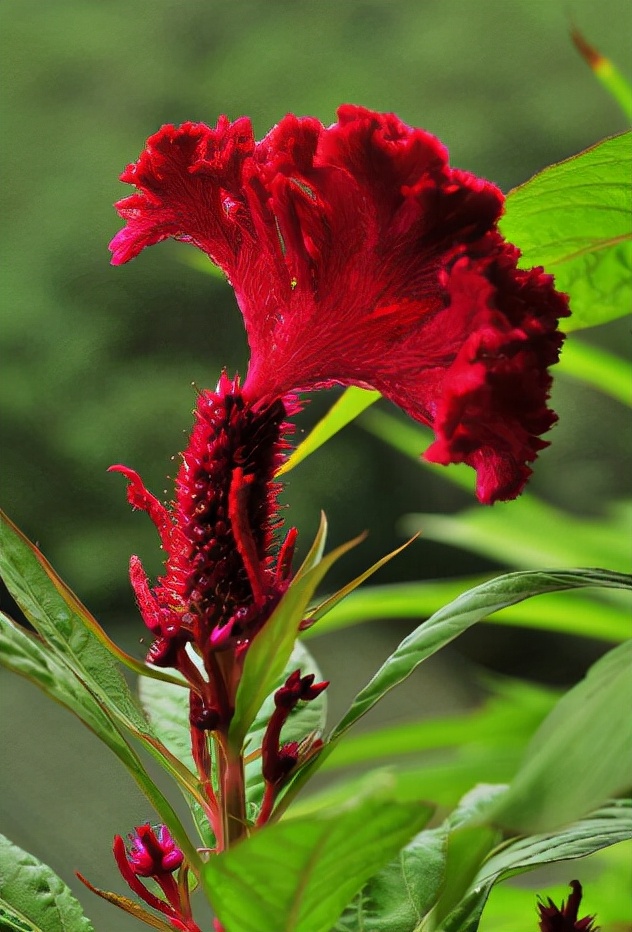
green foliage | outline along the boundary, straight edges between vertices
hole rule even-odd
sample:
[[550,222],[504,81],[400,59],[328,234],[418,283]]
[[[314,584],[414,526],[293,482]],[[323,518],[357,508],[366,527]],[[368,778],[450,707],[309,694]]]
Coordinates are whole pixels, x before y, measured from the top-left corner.
[[47,866],[0,835],[0,928],[5,932],[94,932],[92,924],[84,915],[80,905],[64,882]]
[[541,266],[555,275],[556,287],[569,294],[572,316],[563,324],[566,331],[596,325],[629,313],[632,302],[632,236],[629,219],[632,202],[632,190],[629,183],[632,166],[632,133],[627,133],[604,141],[572,158],[548,168],[511,192],[507,199],[505,213],[500,226],[504,235],[522,250],[521,265],[526,268]]
[[[138,683],[141,702],[155,733],[171,753],[189,769],[196,771],[190,748],[189,721],[189,694],[188,689],[151,678],[141,678]],[[245,753],[249,759],[260,748],[267,724],[274,709],[274,692],[294,670],[300,669],[302,676],[313,673],[317,681],[322,680],[322,675],[307,649],[301,643],[297,642],[287,663],[258,712],[246,736]],[[312,733],[321,734],[326,724],[327,700],[326,691],[315,699],[292,710],[282,731],[281,742],[299,741]],[[245,764],[247,801],[252,816],[260,804],[263,788],[260,758],[256,756]],[[204,844],[208,847],[213,847],[214,841],[210,833],[207,818],[196,800],[189,795],[186,800],[190,805],[195,822]]]
[[[8,654],[7,664],[34,682],[77,714],[115,751],[157,811],[195,867],[199,859],[170,803],[152,779],[121,733],[121,727],[138,739],[189,792],[196,792],[189,772],[156,740],[142,712],[135,703],[111,653],[86,622],[83,607],[57,576],[39,552],[4,515],[0,515],[0,572],[11,594],[41,638],[41,648],[33,638],[16,636],[13,656]],[[43,657],[43,652],[52,654],[51,667]],[[52,675],[59,670],[63,674],[58,683]],[[5,656],[0,654],[0,661],[5,662]]]
[[533,737],[524,760],[507,793],[493,810],[495,821],[522,832],[547,831],[574,820],[607,799],[632,789],[632,732],[629,726],[629,711],[632,706],[632,639],[606,653],[589,671],[587,677],[564,695]]
[[[336,928],[336,932],[379,932],[387,928],[393,932],[476,932],[486,902],[494,885],[514,876],[553,862],[580,858],[632,838],[632,801],[614,801],[593,813],[555,833],[536,835],[501,845],[492,850],[493,834],[484,828],[474,829],[466,824],[477,817],[504,788],[491,786],[478,788],[466,797],[452,815],[437,829],[423,831],[412,840],[389,865],[368,881],[355,901],[348,907]],[[462,872],[458,870],[458,863],[469,864]],[[535,897],[532,893],[530,909],[535,909]],[[458,851],[459,857],[455,864],[451,857]],[[387,916],[390,924],[382,924]]]
[[288,472],[319,448],[381,397],[379,392],[365,390],[352,386],[346,390],[341,397],[337,400],[324,418],[316,424],[307,437],[294,451],[278,472],[278,476]]
[[315,564],[297,577],[288,589],[262,630],[254,640],[246,655],[242,674],[236,696],[235,711],[230,726],[229,736],[235,747],[240,750],[246,735],[265,699],[278,681],[290,658],[299,630],[317,586],[336,561],[358,543],[359,538],[342,545],[324,557],[319,557],[326,532],[326,525],[324,521],[312,548]]
[[492,684],[492,695],[478,708],[471,712],[457,715],[444,715],[392,725],[386,725],[377,729],[349,734],[338,744],[323,765],[325,771],[387,759],[391,761],[400,756],[441,749],[456,749],[462,746],[484,747],[493,752],[515,746],[522,748],[552,707],[557,694],[551,690],[518,681],[499,681]]
[[632,589],[632,576],[599,570],[562,570],[552,571],[517,572],[497,577],[463,594],[437,612],[402,641],[396,650],[383,664],[366,687],[357,695],[351,707],[333,733],[334,738],[341,735],[389,691],[404,680],[421,662],[451,641],[470,626],[503,607],[543,593],[588,586],[601,586]]
[[214,858],[205,865],[202,876],[210,899],[218,916],[227,927],[251,932],[328,932],[352,897],[367,879],[394,856],[431,817],[432,808],[418,803],[400,803],[391,799],[386,787],[337,811],[310,818],[287,821],[266,827],[239,846]]

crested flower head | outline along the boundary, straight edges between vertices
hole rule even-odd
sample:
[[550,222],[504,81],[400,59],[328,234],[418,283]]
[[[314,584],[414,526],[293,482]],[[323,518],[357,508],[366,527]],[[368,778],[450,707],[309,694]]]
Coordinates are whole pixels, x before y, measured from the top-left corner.
[[424,456],[435,463],[466,462],[478,471],[477,497],[486,504],[518,495],[531,472],[529,465],[547,443],[540,438],[556,420],[546,403],[551,382],[547,369],[556,362],[562,339],[556,324],[568,311],[566,298],[554,290],[552,280],[542,269],[518,270],[519,251],[503,239],[496,226],[505,200],[495,185],[449,166],[446,148],[427,132],[407,126],[395,116],[348,105],[339,108],[337,122],[327,128],[315,119],[288,115],[257,143],[247,117],[232,123],[222,116],[214,129],[200,123],[166,126],[148,140],[144,153],[120,177],[138,191],[116,204],[127,223],[111,243],[114,264],[125,263],[147,246],[169,237],[194,243],[224,270],[234,288],[245,322],[252,357],[242,394],[251,402],[270,402],[289,393],[340,384],[377,389],[415,419],[434,428],[436,439]]

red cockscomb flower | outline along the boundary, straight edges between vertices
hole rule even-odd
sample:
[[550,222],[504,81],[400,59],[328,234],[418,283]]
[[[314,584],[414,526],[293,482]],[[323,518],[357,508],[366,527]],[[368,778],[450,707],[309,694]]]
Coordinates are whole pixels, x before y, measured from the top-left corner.
[[252,356],[243,395],[256,402],[336,383],[377,389],[411,415],[434,429],[436,439],[424,456],[435,463],[466,462],[478,471],[478,499],[486,503],[518,496],[531,471],[528,465],[547,443],[540,438],[557,418],[546,406],[551,380],[546,368],[557,361],[562,336],[557,329],[558,318],[568,315],[567,302],[541,268],[518,270],[519,250],[504,241],[497,228],[505,198],[493,184],[449,167],[447,150],[434,136],[404,124],[395,116],[348,105],[339,108],[337,123],[327,128],[315,119],[288,115],[258,143],[247,117],[232,123],[222,116],[214,129],[200,123],[166,126],[148,140],[144,153],[120,177],[139,191],[116,205],[127,224],[112,241],[113,263],[125,263],[147,246],[169,237],[194,243],[225,271],[234,288],[245,322]]

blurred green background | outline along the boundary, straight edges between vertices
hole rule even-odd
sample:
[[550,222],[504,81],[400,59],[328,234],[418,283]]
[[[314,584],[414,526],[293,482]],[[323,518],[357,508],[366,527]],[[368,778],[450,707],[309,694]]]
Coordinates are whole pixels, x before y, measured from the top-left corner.
[[[239,315],[229,285],[194,268],[190,246],[164,242],[124,268],[110,268],[107,243],[121,225],[110,204],[130,191],[116,177],[161,123],[250,115],[260,137],[287,111],[313,114],[328,124],[345,100],[398,113],[405,121],[431,130],[449,146],[453,164],[490,178],[507,191],[542,168],[626,128],[624,118],[576,52],[568,36],[571,23],[630,75],[630,1],[620,0],[246,0],[2,0],[2,155],[4,170],[2,361],[2,505],[116,638],[138,653],[142,629],[127,582],[128,555],[139,552],[151,573],[160,569],[160,553],[151,523],[126,505],[124,483],[105,469],[118,461],[136,468],[160,497],[191,422],[195,384],[212,388],[222,366],[245,373],[247,352]],[[34,689],[1,671],[5,771],[0,779],[1,831],[52,864],[69,882],[76,867],[98,885],[122,888],[105,862],[112,835],[151,815],[129,781],[85,730],[41,699]],[[285,500],[305,542],[313,535],[320,507],[330,515],[332,545],[367,528],[371,537],[331,576],[330,585],[341,584],[402,541],[399,519],[407,512],[452,512],[473,502],[466,494],[385,446],[356,424],[290,475]],[[553,397],[560,419],[536,468],[531,490],[572,513],[600,515],[605,501],[626,494],[629,439],[624,407],[585,387],[560,378]],[[478,696],[477,665],[564,685],[578,678],[599,649],[598,643],[481,627],[460,640],[448,656],[431,665],[385,712],[390,719],[462,707]],[[390,622],[312,644],[327,677],[340,676],[331,689],[335,708],[344,704],[411,624]],[[378,582],[462,575],[498,565],[449,546],[421,540],[381,572]],[[618,351],[630,332],[627,320],[583,333],[577,337]],[[137,928],[88,894],[84,900],[98,930]],[[312,398],[300,420],[306,430],[334,400],[331,394]],[[353,650],[354,669],[341,650]]]

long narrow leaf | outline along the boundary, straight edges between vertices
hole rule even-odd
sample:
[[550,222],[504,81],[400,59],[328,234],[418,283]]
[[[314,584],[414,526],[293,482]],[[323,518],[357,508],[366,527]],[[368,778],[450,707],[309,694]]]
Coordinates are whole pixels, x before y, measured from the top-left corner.
[[363,539],[363,535],[338,547],[300,577],[294,580],[263,628],[255,638],[247,653],[239,686],[237,691],[234,716],[231,722],[229,735],[236,748],[240,749],[245,737],[266,697],[272,689],[288,662],[302,622],[316,588],[334,563]]
[[310,455],[380,398],[380,393],[351,386],[342,394],[329,411],[315,426],[309,434],[298,446],[291,455],[279,469],[277,475],[282,475],[288,472]]
[[601,570],[544,571],[512,573],[499,577],[463,594],[453,602],[441,609],[407,637],[381,667],[369,683],[356,697],[350,709],[333,732],[334,739],[343,733],[389,691],[409,676],[418,665],[473,624],[495,611],[534,596],[555,591],[594,586],[614,587],[632,589],[632,576]]
[[[309,638],[361,623],[392,618],[427,618],[444,605],[472,587],[484,583],[485,577],[477,577],[367,587],[353,593],[338,605],[316,626],[305,631],[304,637]],[[543,595],[533,602],[525,602],[506,607],[486,617],[484,622],[560,632],[620,642],[630,636],[630,617],[627,609],[606,603],[602,598],[577,591],[562,594]]]

